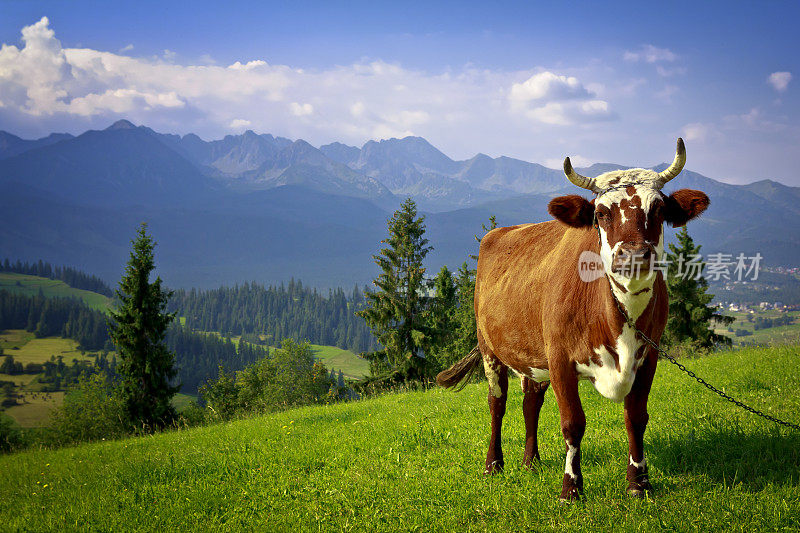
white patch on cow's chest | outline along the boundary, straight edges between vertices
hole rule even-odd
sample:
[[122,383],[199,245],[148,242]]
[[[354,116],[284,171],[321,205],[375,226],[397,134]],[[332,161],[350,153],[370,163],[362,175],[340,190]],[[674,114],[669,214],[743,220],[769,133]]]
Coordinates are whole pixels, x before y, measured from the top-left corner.
[[595,388],[605,397],[616,402],[621,402],[630,391],[635,378],[636,372],[644,358],[636,359],[636,355],[643,343],[637,338],[634,330],[624,323],[620,336],[616,339],[616,343],[613,348],[617,355],[619,364],[619,371],[612,354],[604,345],[594,349],[595,354],[600,358],[602,364],[598,365],[591,360],[586,364],[576,363],[576,369],[580,378],[593,380]]

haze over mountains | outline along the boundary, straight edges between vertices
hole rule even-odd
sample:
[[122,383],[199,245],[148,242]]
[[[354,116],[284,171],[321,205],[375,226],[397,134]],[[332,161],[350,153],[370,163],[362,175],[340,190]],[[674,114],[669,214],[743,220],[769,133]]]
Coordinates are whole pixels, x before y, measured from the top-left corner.
[[[445,264],[455,270],[476,248],[474,236],[492,213],[501,225],[548,220],[546,204],[554,195],[581,192],[567,182],[561,171],[516,159],[479,154],[466,161],[454,161],[419,136],[368,142],[361,148],[334,143],[317,148],[304,141],[247,132],[207,142],[197,136],[162,134],[123,120],[102,131],[88,131],[81,135],[53,134],[40,140],[28,140],[0,131],[0,256],[75,265],[115,283],[127,258],[129,242],[139,222],[146,221],[159,245],[156,259],[165,282],[174,287],[209,286],[254,280],[270,283],[296,278],[320,287],[369,283],[376,272],[372,259],[386,233],[385,221],[405,197],[412,196],[426,215],[428,237],[435,250],[429,256],[431,270]],[[686,170],[670,186],[702,189],[712,198],[710,210],[689,229],[707,252],[762,254],[768,264],[800,264],[800,190],[767,179],[744,186],[729,185]],[[624,166],[599,163],[578,172],[593,175]]]

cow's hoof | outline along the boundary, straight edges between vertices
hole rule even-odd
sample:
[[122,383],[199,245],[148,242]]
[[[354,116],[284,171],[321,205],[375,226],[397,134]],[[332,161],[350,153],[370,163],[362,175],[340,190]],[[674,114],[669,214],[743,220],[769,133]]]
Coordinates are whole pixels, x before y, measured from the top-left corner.
[[483,473],[484,475],[489,476],[500,473],[504,470],[504,465],[503,461],[495,461],[487,465]]
[[562,491],[559,499],[563,502],[572,502],[580,500],[583,495],[583,483],[582,478],[573,478],[565,473],[562,485]]
[[583,496],[582,491],[575,487],[570,488],[562,490],[562,494],[559,498],[560,503],[566,504],[570,504],[581,500]]
[[523,467],[529,470],[533,470],[539,467],[541,463],[540,457],[538,453],[531,457],[524,457],[523,462]]
[[646,495],[652,495],[653,488],[648,481],[643,483],[639,482],[640,483],[631,483],[627,490],[627,494],[632,497],[642,499],[646,497]]

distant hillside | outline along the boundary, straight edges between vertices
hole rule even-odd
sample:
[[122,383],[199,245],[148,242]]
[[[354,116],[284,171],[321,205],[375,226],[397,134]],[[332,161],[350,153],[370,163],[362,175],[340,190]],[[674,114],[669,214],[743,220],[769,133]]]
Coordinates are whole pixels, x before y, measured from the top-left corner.
[[13,293],[22,294],[28,296],[35,296],[40,293],[47,297],[75,298],[80,300],[93,309],[104,312],[108,310],[112,300],[106,296],[91,291],[73,288],[62,281],[35,276],[5,272],[0,272],[0,291],[4,290]]

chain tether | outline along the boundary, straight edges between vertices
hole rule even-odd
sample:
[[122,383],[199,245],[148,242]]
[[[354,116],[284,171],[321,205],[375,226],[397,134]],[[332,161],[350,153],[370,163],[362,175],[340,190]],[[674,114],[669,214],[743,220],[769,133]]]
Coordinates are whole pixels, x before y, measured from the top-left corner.
[[611,285],[611,281],[606,274],[612,296],[619,311],[626,323],[648,344],[657,351],[660,356],[666,359],[692,378],[705,387],[728,401],[749,412],[775,423],[792,429],[800,431],[800,426],[796,424],[779,419],[747,405],[740,401],[735,399],[707,382],[688,369],[665,351],[656,343],[635,326],[635,322],[631,320],[620,304],[615,294]]

